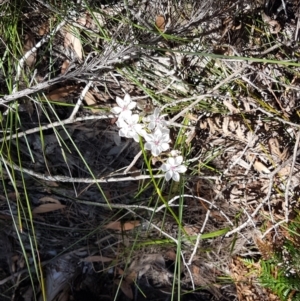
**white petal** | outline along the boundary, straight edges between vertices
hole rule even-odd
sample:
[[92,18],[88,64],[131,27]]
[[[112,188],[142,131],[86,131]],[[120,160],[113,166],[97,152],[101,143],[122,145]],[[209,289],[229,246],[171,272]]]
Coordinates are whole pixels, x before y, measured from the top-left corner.
[[121,108],[117,106],[115,108],[114,106],[111,110],[112,113],[114,114],[118,114],[122,112],[122,108]]
[[153,156],[157,156],[161,153],[160,148],[153,145],[152,146],[151,152]]
[[162,135],[161,129],[159,127],[157,128],[156,129],[154,133],[154,136],[159,137],[163,136]]
[[156,118],[158,117],[160,113],[160,109],[156,107],[154,110],[153,115],[152,116]]
[[187,167],[183,165],[180,165],[175,168],[176,172],[183,173],[185,173],[187,169]]
[[129,128],[126,134],[126,137],[129,138],[133,138],[133,137],[135,133],[135,132],[130,129]]
[[123,100],[122,98],[121,100],[121,98],[117,96],[116,99],[116,101],[119,107],[123,108],[125,104]]
[[166,128],[168,127],[164,127],[161,125],[159,125],[158,124],[157,129],[159,129],[159,130],[162,134],[166,134],[169,135],[170,133],[170,129]]
[[139,123],[134,123],[133,125],[135,130],[137,131],[141,131],[144,127],[144,125]]
[[123,117],[122,117],[128,124],[130,120],[131,122],[132,115],[132,111],[128,110],[124,110],[122,111]]
[[124,120],[124,119],[119,117],[116,123],[117,126],[121,128],[128,125],[126,123]]
[[167,181],[169,181],[172,177],[173,176],[173,172],[172,171],[168,171],[165,175],[166,182]]
[[139,135],[143,137],[144,137],[148,134],[147,133],[144,129],[139,129],[141,130],[136,130]]
[[148,142],[147,141],[144,145],[144,146],[146,150],[151,150],[152,148],[152,144]]
[[152,141],[153,141],[154,138],[152,134],[146,134],[144,137],[146,141],[150,143]]
[[171,165],[171,166],[175,166],[175,161],[173,157],[169,157],[171,158],[168,158],[167,163]]
[[130,95],[129,94],[125,94],[124,99],[124,101],[123,101],[125,105],[127,105],[132,101]]
[[156,125],[155,122],[151,121],[148,126],[147,126],[149,130],[153,130],[154,129]]
[[130,111],[131,110],[136,107],[136,102],[130,102],[127,107]]
[[177,156],[174,161],[175,164],[173,165],[177,165],[176,166],[181,164],[183,160],[183,157],[181,156]]
[[160,169],[165,172],[168,172],[166,171],[170,170],[170,165],[166,163],[164,163],[161,167]]
[[174,181],[179,182],[180,178],[179,173],[175,172],[174,171],[172,178]]
[[132,136],[133,139],[137,142],[139,142],[139,135],[135,132]]
[[162,143],[160,147],[161,147],[162,151],[165,151],[169,149],[169,144],[167,143]]
[[139,115],[137,114],[133,114],[131,117],[131,118],[132,123],[136,123],[135,124],[139,121]]
[[126,111],[122,110],[119,116],[120,117],[124,119],[128,119],[130,120],[132,113],[130,110],[124,110]]
[[119,131],[119,135],[122,137],[126,137],[127,132],[128,131],[124,130],[124,128],[121,128]]
[[169,142],[170,141],[170,137],[169,134],[163,134],[161,138],[161,141],[165,142]]

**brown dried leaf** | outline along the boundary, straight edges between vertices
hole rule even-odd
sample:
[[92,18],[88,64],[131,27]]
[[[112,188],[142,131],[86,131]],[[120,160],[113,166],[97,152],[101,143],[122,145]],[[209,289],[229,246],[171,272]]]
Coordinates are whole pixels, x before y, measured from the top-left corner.
[[207,119],[209,126],[210,134],[213,135],[217,132],[215,131],[218,131],[218,129],[215,124],[211,118],[209,118]]
[[231,114],[236,114],[240,112],[240,110],[232,105],[229,101],[225,100],[224,99],[223,103],[229,110]]
[[176,254],[174,250],[168,250],[165,255],[165,256],[168,260],[172,260],[175,261],[176,259]]
[[65,205],[53,203],[48,203],[50,204],[43,204],[33,209],[32,212],[34,214],[38,214],[50,212],[58,210],[63,209],[66,207]]
[[264,13],[263,11],[262,14],[261,12],[262,19],[265,23],[269,25],[270,31],[270,33],[275,34],[279,33],[281,29],[281,27],[280,23],[276,20],[272,20],[272,18]]
[[47,181],[47,186],[50,187],[58,187],[59,185],[57,182],[53,181]]
[[268,142],[269,147],[271,154],[275,156],[280,160],[284,160],[288,155],[288,150],[289,149],[285,148],[282,153],[280,150],[280,147],[278,139],[276,137],[274,138],[270,138]]
[[196,235],[199,233],[199,229],[193,226],[185,226],[183,227],[186,233],[191,236]]
[[[164,268],[165,266],[165,261],[162,255],[163,254],[147,254],[138,259],[133,260],[129,267],[128,272],[129,270],[128,275],[132,275],[133,278],[134,276],[135,275],[139,275],[139,277],[140,277],[146,273],[151,269],[151,266],[154,266]],[[132,278],[128,277],[131,279],[133,279]],[[134,271],[135,273],[132,272]]]
[[69,60],[65,60],[62,65],[61,68],[61,74],[65,74],[68,68],[69,68],[70,62]]
[[87,257],[82,259],[81,262],[104,262],[102,263],[106,262],[109,262],[113,260],[113,258],[111,258],[103,256],[89,256]]
[[231,133],[228,131],[229,120],[229,117],[227,116],[226,116],[223,121],[222,128],[223,132],[225,136],[227,136]]
[[187,136],[186,140],[185,141],[185,142],[188,146],[194,138],[195,138],[196,134],[195,128],[193,128],[187,133],[186,137]]
[[91,16],[91,12],[85,12],[83,16],[78,19],[77,18],[77,23],[89,29],[96,30],[98,29],[99,25],[103,27],[106,23],[105,16],[104,18],[103,14],[96,12],[92,12],[92,14]]
[[190,119],[189,120],[197,122],[198,121],[198,117],[194,114],[190,113],[186,115],[186,118]]
[[272,172],[261,162],[257,160],[256,160],[253,165],[254,169],[256,169],[258,172],[262,172],[268,174]]
[[[93,106],[97,105],[97,102],[95,98],[92,93],[88,91],[84,97],[84,99],[87,105],[89,106]],[[91,111],[94,113],[98,111],[99,110],[91,108]]]
[[64,42],[64,47],[72,49],[76,54],[79,59],[82,59],[83,56],[82,51],[82,45],[80,39],[78,38],[79,34],[78,30],[75,27],[71,26],[67,28],[66,31]]
[[118,285],[120,285],[120,287],[122,291],[129,299],[133,299],[133,294],[132,289],[130,285],[130,284],[123,280],[121,283],[121,280],[117,279],[113,281],[115,282],[114,283]]
[[203,286],[207,285],[206,277],[205,276],[199,267],[193,264],[193,265],[190,266],[190,270],[193,277],[193,278],[195,285],[199,286]]
[[38,30],[38,34],[41,36],[47,34],[49,31],[50,26],[49,25],[49,20],[45,21],[47,22],[42,23]]
[[47,94],[46,96],[49,100],[56,101],[60,101],[64,100],[72,93],[77,91],[78,89],[78,87],[74,86],[66,86],[54,90]]
[[[26,34],[25,36],[23,50],[23,54],[27,53],[29,51],[35,46],[36,42],[33,36],[29,34]],[[35,64],[36,60],[37,54],[38,53],[34,52],[25,60],[25,62],[28,67],[32,67]]]
[[131,230],[140,225],[140,221],[134,220],[136,221],[128,221],[124,223],[122,223],[119,221],[110,222],[109,224],[104,227],[107,229],[117,230],[122,231],[120,230],[126,231]]
[[123,225],[123,230],[125,230],[125,231],[134,229],[136,227],[140,226],[140,221],[136,221],[138,220],[134,221],[131,221],[127,222],[124,224]]
[[238,138],[244,141],[246,140],[244,133],[244,130],[240,124],[237,124],[237,126],[236,133]]
[[[133,283],[137,278],[137,276],[138,276],[136,271],[132,271],[125,277],[125,281],[129,284]],[[141,276],[140,273],[139,276]]]
[[280,151],[278,139],[276,137],[274,138],[270,138],[268,142],[271,154],[273,155],[280,156],[281,152]]
[[119,275],[124,275],[124,270],[118,267],[116,267],[116,274]]
[[158,30],[160,31],[164,31],[165,27],[165,17],[161,15],[157,15],[159,16],[156,16],[156,19],[155,24]]
[[46,196],[41,198],[40,197],[39,201],[45,203],[49,202],[52,203],[61,204],[59,200],[56,199],[51,197]]
[[278,172],[278,175],[282,177],[285,176],[289,175],[291,171],[291,167],[292,166],[288,165],[284,167]]

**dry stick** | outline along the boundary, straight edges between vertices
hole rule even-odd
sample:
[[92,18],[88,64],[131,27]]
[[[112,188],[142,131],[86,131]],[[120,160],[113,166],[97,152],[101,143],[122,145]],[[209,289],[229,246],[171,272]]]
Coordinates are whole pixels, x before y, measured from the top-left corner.
[[129,171],[134,165],[142,154],[142,151],[141,151],[136,155],[135,155],[134,159],[132,161],[127,167],[124,171],[124,174],[127,174]]
[[203,198],[195,196],[189,195],[183,195],[185,196],[192,197],[198,199],[207,203],[210,205],[208,210],[207,211],[206,215],[205,220],[199,233],[197,236],[197,240],[190,258],[188,264],[189,265],[191,264],[199,246],[201,237],[203,233],[205,227],[209,217],[211,210],[213,207],[217,209],[233,227],[233,223],[231,221],[222,210],[219,210],[219,209],[214,203],[207,200]]
[[[300,125],[298,124],[293,123],[276,116],[273,114],[269,112],[268,112],[261,108],[256,106],[255,109],[258,110],[263,113],[283,123],[292,126],[299,128],[300,128]],[[252,102],[251,104],[253,104]]]
[[247,221],[238,227],[231,231],[226,234],[225,237],[228,237],[233,234],[245,228],[252,220],[252,218],[256,216],[259,211],[265,204],[269,199],[270,198],[274,180],[275,175],[283,168],[288,164],[296,157],[299,155],[300,155],[300,151],[299,149],[296,153],[276,168],[273,172],[268,175],[262,176],[264,178],[268,178],[270,179],[267,196],[263,199],[261,203],[250,216]]
[[8,135],[0,139],[0,142],[5,141],[7,141],[13,139],[17,137],[20,138],[27,135],[37,132],[40,132],[41,130],[45,130],[64,125],[69,124],[70,124],[81,121],[92,120],[98,120],[115,118],[115,115],[109,114],[111,115],[101,115],[89,116],[79,117],[73,120],[67,119],[51,123],[51,124],[46,125],[27,130],[23,132],[11,135]]
[[269,186],[268,188],[268,192],[267,196],[263,199],[260,205],[258,205],[254,212],[251,214],[247,221],[238,227],[233,230],[226,233],[225,237],[228,237],[233,234],[237,232],[238,232],[243,229],[251,222],[252,222],[252,218],[256,216],[256,215],[264,205],[269,199],[271,195],[272,188],[274,180],[273,178],[271,179],[270,180]]
[[183,252],[181,251],[180,251],[183,262],[185,266],[186,267],[189,274],[189,276],[191,280],[192,285],[192,289],[195,290],[195,286],[192,274],[190,270],[189,263],[186,262],[184,256]]
[[210,94],[217,90],[223,85],[226,83],[230,82],[234,77],[238,75],[249,66],[247,65],[245,65],[233,73],[225,79],[218,84],[206,94],[204,95],[199,96],[196,100],[170,120],[173,122],[177,120],[178,118],[182,116],[186,113],[196,105],[203,99],[205,98],[207,94]]
[[[170,207],[177,207],[180,205],[174,204],[172,204],[172,200],[171,200],[166,204],[164,204],[156,208],[152,208],[147,206],[139,205],[135,205],[117,204],[113,203],[108,205],[107,203],[101,203],[97,202],[85,201],[76,200],[77,203],[81,203],[82,204],[96,206],[100,207],[104,207],[108,209],[112,208],[121,209],[131,210],[130,211],[133,209],[142,209],[156,213],[160,211],[165,208]],[[137,214],[135,213],[134,213],[135,215]]]
[[205,95],[201,95],[199,96],[199,95],[186,98],[181,99],[179,100],[173,101],[170,103],[168,103],[162,106],[160,109],[162,112],[165,108],[170,107],[171,107],[183,102],[187,102],[195,99],[198,99],[198,97],[204,97],[203,98],[207,97],[216,96],[212,94],[203,94]]
[[25,53],[25,54],[20,60],[17,67],[17,71],[16,73],[14,86],[12,92],[15,93],[17,89],[18,84],[22,69],[24,68],[24,65],[27,59],[32,55],[37,52],[38,49],[46,42],[58,32],[66,23],[66,21],[64,20],[58,24],[51,33],[50,33],[45,36],[31,49]]
[[233,224],[231,221],[222,210],[219,210],[219,208],[211,202],[203,198],[192,195],[187,194],[183,194],[183,195],[176,196],[172,198],[169,202],[170,203],[182,197],[188,197],[200,200],[205,202],[209,204],[210,206],[209,210],[207,212],[205,220],[201,229],[197,237],[196,243],[193,250],[192,254],[187,264],[187,265],[191,265],[191,264],[196,253],[199,245],[200,241],[202,235],[206,224],[208,220],[211,209],[212,208],[214,207],[215,208],[220,212],[222,216],[224,216],[227,221],[233,226]]
[[[6,103],[37,92],[47,88],[57,83],[59,83],[71,78],[73,78],[79,75],[82,75],[82,73],[86,72],[86,75],[91,75],[91,73],[95,74],[97,72],[110,70],[114,64],[123,62],[128,58],[124,56],[124,60],[117,59],[113,58],[111,59],[107,59],[106,64],[100,65],[98,62],[97,67],[93,68],[96,63],[91,63],[87,65],[85,64],[81,67],[71,72],[66,73],[58,76],[45,82],[41,83],[29,88],[27,88],[21,91],[18,91],[10,95],[6,95],[0,98],[0,104]],[[90,71],[85,71],[88,69]]]
[[296,85],[291,85],[285,84],[281,81],[280,80],[276,80],[276,79],[263,72],[259,71],[257,73],[257,68],[255,69],[254,67],[250,67],[258,76],[262,76],[270,80],[275,84],[275,83],[280,85],[281,86],[287,88],[285,89],[297,90],[295,91],[300,91],[300,87]]
[[92,78],[85,87],[81,93],[79,98],[78,99],[76,104],[69,118],[68,119],[72,121],[73,120],[74,120],[79,109],[81,105],[83,100],[87,93],[93,83],[93,78]]
[[231,221],[223,211],[218,208],[218,206],[214,205],[212,202],[205,199],[201,197],[196,196],[187,194],[183,194],[181,195],[173,197],[168,203],[170,203],[169,204],[182,197],[187,197],[200,200],[205,202],[209,204],[211,208],[212,207],[213,207],[218,210],[223,217],[233,226],[233,223]]
[[[112,177],[106,178],[103,177],[99,179],[83,178],[74,178],[66,176],[52,176],[39,173],[33,171],[26,168],[21,168],[15,164],[13,163],[8,162],[7,160],[2,157],[2,161],[13,169],[27,174],[45,181],[61,182],[76,183],[103,183],[114,182],[133,181],[137,181],[147,179],[151,179],[151,176],[149,175],[130,176],[121,178],[116,178]],[[152,177],[156,178],[160,178],[164,177],[164,174],[158,174],[160,175],[155,175]]]
[[204,230],[209,218],[211,210],[211,206],[210,206],[206,214],[205,219],[197,237],[196,243],[192,253],[188,262],[188,265],[191,265],[194,257],[196,253],[199,246],[201,237],[204,231]]
[[67,74],[67,76],[65,75],[61,75],[52,79],[48,80],[47,82],[43,82],[36,85],[32,87],[24,89],[25,90],[19,91],[18,91],[10,95],[6,95],[1,98],[0,99],[0,104],[3,104],[20,98],[35,93],[39,91],[47,88],[55,84],[65,80],[69,77],[70,74]]
[[285,223],[285,220],[282,220],[280,221],[271,227],[262,235],[261,239],[262,239],[270,232],[274,229],[276,229],[280,224]]
[[285,219],[286,223],[288,223],[289,207],[289,189],[294,168],[297,155],[297,150],[299,145],[300,137],[300,131],[298,131],[296,142],[293,155],[292,162],[288,179],[285,189]]
[[256,128],[254,133],[250,132],[252,133],[252,137],[249,140],[245,148],[244,149],[235,161],[233,162],[232,163],[224,172],[220,177],[220,178],[228,173],[229,171],[230,170],[240,161],[248,149],[249,148],[250,148],[253,141],[254,141],[255,137],[254,135],[255,135],[258,128],[258,127]]
[[[48,88],[58,83],[64,82],[64,81],[68,79],[73,78],[84,72],[84,71],[83,67],[77,69],[58,76],[45,82],[43,82],[29,88],[24,89],[21,91],[16,91],[16,92],[9,95],[6,95],[1,98],[0,99],[0,104],[3,104],[32,94]],[[103,69],[108,68],[107,66],[102,66]]]

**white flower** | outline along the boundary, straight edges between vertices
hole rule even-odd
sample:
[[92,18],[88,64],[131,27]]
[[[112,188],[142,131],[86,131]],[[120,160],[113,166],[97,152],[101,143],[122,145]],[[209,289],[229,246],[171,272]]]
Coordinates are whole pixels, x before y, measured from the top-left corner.
[[169,134],[169,129],[165,129],[158,127],[153,134],[145,134],[144,137],[147,142],[145,144],[145,149],[150,150],[153,156],[157,156],[163,151],[165,151],[169,149],[169,143],[170,139]]
[[126,94],[123,101],[121,98],[117,97],[116,98],[116,102],[119,105],[111,109],[111,112],[115,114],[119,114],[119,118],[123,118],[125,116],[130,114],[132,109],[135,108],[136,104],[136,102],[133,102],[129,94]]
[[120,126],[119,134],[121,137],[132,138],[137,142],[139,142],[139,135],[144,135],[143,125],[139,123],[139,115],[137,114],[133,114],[133,116],[130,110],[130,113],[126,114],[123,118],[119,118],[117,122],[116,123],[119,128]]
[[181,164],[183,160],[183,158],[182,156],[178,156],[176,157],[171,157],[167,159],[167,162],[162,165],[161,168],[162,171],[166,172],[165,177],[165,178],[168,182],[172,177],[173,180],[178,182],[180,180],[180,176],[179,173],[183,173],[187,170],[186,166],[182,165]]
[[159,115],[160,113],[160,109],[156,107],[153,113],[153,114],[148,116],[143,119],[145,122],[149,122],[148,126],[147,126],[149,130],[152,130],[158,126],[165,127],[168,125],[164,119],[164,117],[167,115]]

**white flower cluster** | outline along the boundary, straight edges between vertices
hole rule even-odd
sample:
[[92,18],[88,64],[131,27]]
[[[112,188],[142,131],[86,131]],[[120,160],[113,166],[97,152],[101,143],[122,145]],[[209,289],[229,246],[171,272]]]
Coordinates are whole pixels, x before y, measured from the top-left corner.
[[[136,102],[132,101],[130,95],[126,94],[123,100],[117,96],[116,101],[118,106],[114,107],[111,111],[118,116],[117,126],[120,128],[119,133],[120,137],[132,138],[137,142],[139,142],[140,136],[144,138],[146,142],[144,145],[145,149],[150,150],[152,155],[156,157],[160,155],[162,152],[167,151],[170,147],[170,131],[167,126],[167,122],[164,119],[166,115],[160,115],[160,110],[156,107],[152,115],[142,118],[142,123],[140,122],[140,118],[138,114],[133,114],[132,111],[136,106]],[[186,166],[182,165],[183,157],[179,155],[178,156],[176,151],[171,151],[171,155],[161,167],[161,169],[165,174],[165,178],[168,182],[171,178],[175,181],[179,181],[180,177],[179,173],[183,173],[187,170]]]

